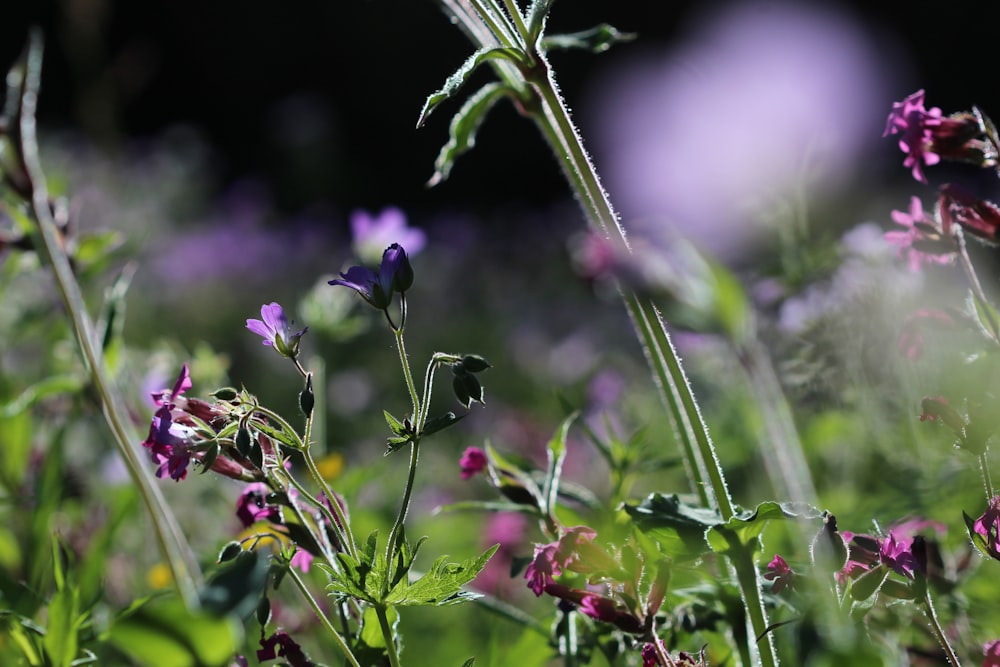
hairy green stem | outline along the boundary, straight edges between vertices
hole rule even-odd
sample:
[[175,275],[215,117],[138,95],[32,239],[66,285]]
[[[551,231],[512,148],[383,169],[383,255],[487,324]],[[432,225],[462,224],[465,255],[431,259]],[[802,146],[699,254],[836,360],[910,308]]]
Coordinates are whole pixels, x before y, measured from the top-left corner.
[[148,511],[161,554],[170,570],[179,595],[189,607],[197,607],[201,575],[198,563],[172,512],[138,448],[139,438],[129,422],[123,400],[107,373],[93,322],[88,314],[82,293],[64,249],[63,240],[52,215],[47,187],[38,152],[35,116],[40,79],[42,49],[40,33],[32,32],[25,68],[20,120],[20,152],[24,169],[30,184],[32,212],[38,225],[36,244],[42,258],[48,260],[96,392],[100,397],[106,421]]
[[[403,529],[403,525],[407,514],[414,484],[419,455],[419,449],[420,441],[417,439],[410,442],[410,455],[408,475],[403,497],[400,506],[398,514],[390,533],[386,548],[386,564],[391,568]],[[386,577],[386,587],[390,578]],[[390,591],[384,590],[385,595]]]
[[417,393],[405,347],[403,329],[394,329],[393,332],[395,336],[398,351],[407,389],[411,400],[412,410],[412,418],[414,423],[418,422],[422,406],[420,399]]
[[938,620],[934,606],[930,596],[929,590],[925,590],[924,594],[923,605],[923,609],[929,621],[932,632],[944,651],[949,664],[953,667],[961,667],[961,664],[945,633]]
[[287,574],[295,584],[312,609],[316,616],[321,622],[329,635],[333,640],[338,649],[343,653],[348,663],[353,667],[361,667],[360,664],[343,637],[336,629],[321,608],[298,573],[290,566],[287,570]]

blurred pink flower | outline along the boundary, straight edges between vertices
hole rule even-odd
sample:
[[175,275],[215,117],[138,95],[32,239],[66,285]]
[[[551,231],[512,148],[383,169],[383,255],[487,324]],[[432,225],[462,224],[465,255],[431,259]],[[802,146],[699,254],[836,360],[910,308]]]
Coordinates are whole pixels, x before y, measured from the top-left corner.
[[353,248],[357,256],[365,262],[375,262],[381,258],[385,249],[395,242],[404,248],[411,257],[416,255],[426,246],[426,234],[420,229],[408,226],[406,216],[400,208],[389,207],[374,215],[362,210],[354,211],[351,215],[350,222],[353,241]]

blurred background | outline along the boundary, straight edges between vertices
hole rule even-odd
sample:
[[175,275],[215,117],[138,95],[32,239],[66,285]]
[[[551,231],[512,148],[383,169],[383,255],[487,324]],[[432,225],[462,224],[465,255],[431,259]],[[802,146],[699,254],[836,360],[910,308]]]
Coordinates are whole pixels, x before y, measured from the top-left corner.
[[[448,182],[425,188],[458,100],[443,104],[420,130],[414,127],[422,104],[471,53],[469,43],[430,0],[234,1],[38,0],[6,3],[0,25],[0,67],[15,61],[31,25],[41,27],[46,43],[40,118],[44,158],[54,191],[66,194],[82,233],[120,232],[104,276],[89,276],[96,296],[125,265],[134,273],[124,338],[136,351],[121,373],[143,390],[171,385],[181,360],[191,360],[196,392],[203,395],[221,383],[244,384],[269,405],[292,414],[299,385],[296,374],[243,326],[265,303],[277,300],[311,333],[303,340],[306,365],[324,375],[325,447],[342,457],[331,473],[363,522],[378,525],[393,516],[395,498],[384,495],[403,475],[403,457],[384,459],[383,407],[401,413],[408,403],[388,331],[354,296],[325,282],[365,253],[351,229],[352,216],[401,216],[422,236],[412,251],[417,280],[409,297],[408,348],[418,369],[432,350],[481,353],[495,364],[484,376],[487,404],[424,454],[428,469],[446,471],[418,492],[414,534],[430,533],[437,552],[471,553],[468,538],[480,529],[478,516],[435,523],[428,512],[456,498],[482,497],[485,489],[456,484],[461,447],[491,442],[544,463],[544,445],[563,416],[557,393],[624,440],[635,435],[661,457],[671,436],[621,307],[588,254],[582,217],[540,135],[510,104],[500,103],[483,126],[475,150],[460,158]],[[752,444],[764,432],[751,385],[732,381],[740,367],[695,299],[708,284],[697,260],[685,266],[682,238],[732,271],[757,313],[756,323],[792,403],[823,506],[838,507],[842,527],[864,532],[873,515],[890,521],[913,512],[937,517],[958,487],[971,513],[982,491],[964,480],[968,461],[956,459],[947,435],[915,430],[920,397],[963,384],[944,372],[959,354],[950,348],[916,369],[895,348],[905,314],[933,299],[959,304],[962,292],[958,271],[911,275],[880,236],[915,194],[929,207],[935,186],[954,177],[977,179],[995,196],[995,180],[945,165],[929,170],[930,188],[913,181],[893,138],[881,139],[890,105],[921,88],[946,114],[973,106],[1000,117],[1000,91],[989,74],[997,42],[979,2],[738,2],[561,0],[554,5],[549,32],[573,32],[606,22],[637,37],[604,53],[557,52],[550,55],[561,88],[636,246],[652,288],[660,289],[738,499],[746,505],[773,496]],[[195,510],[209,498],[228,507],[238,491],[204,478],[188,486],[165,484],[177,505]],[[608,482],[593,450],[577,439],[566,471],[600,495]],[[4,295],[4,320],[12,331],[42,288],[31,283]],[[209,554],[233,532],[229,523],[207,531],[196,511],[185,519],[198,547]],[[677,461],[658,460],[666,475],[637,485],[636,492],[685,488]],[[35,372],[27,355],[11,346],[2,358],[7,375]],[[523,556],[536,535],[523,526],[500,526],[517,534],[510,552]],[[114,453],[106,448],[80,457],[106,457],[106,478],[116,480]],[[135,392],[137,424],[152,410]],[[993,254],[979,253],[984,274],[996,266]],[[443,391],[435,396],[441,411],[456,408]],[[471,80],[467,93],[491,78],[485,70]],[[502,587],[524,587],[494,572]],[[951,542],[965,540],[958,525]]]

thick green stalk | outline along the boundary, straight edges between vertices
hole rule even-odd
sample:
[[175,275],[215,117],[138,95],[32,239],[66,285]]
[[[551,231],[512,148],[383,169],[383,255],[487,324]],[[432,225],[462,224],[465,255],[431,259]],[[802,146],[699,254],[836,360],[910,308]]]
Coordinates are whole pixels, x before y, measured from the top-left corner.
[[[693,488],[706,504],[717,509],[725,521],[735,514],[724,475],[696,401],[664,323],[654,304],[623,287],[621,294],[649,363],[663,402],[672,417]],[[629,250],[626,234],[571,119],[543,53],[535,51],[533,44],[520,44],[535,65],[529,70],[517,74],[506,62],[494,68],[497,73],[513,90],[530,91],[531,99],[522,101],[548,142],[585,214],[592,227],[614,243]],[[750,645],[757,661],[765,667],[777,665],[778,661],[769,633],[766,613],[759,592],[759,573],[752,560],[734,562],[745,605],[759,643]],[[503,35],[489,35],[489,30],[468,20],[468,11],[451,13],[478,46],[490,46],[505,39]],[[448,9],[460,4],[462,0],[438,0]]]
[[96,392],[100,396],[106,421],[112,433],[114,441],[126,464],[149,514],[161,555],[170,569],[178,593],[189,607],[197,606],[201,575],[198,563],[138,446],[140,438],[131,426],[122,398],[107,373],[94,325],[87,311],[82,293],[64,250],[62,237],[52,216],[46,182],[38,154],[35,115],[40,79],[42,51],[40,34],[32,33],[25,70],[20,119],[20,149],[24,169],[30,183],[32,209],[37,225],[37,246],[41,257],[50,263],[54,277]]
[[400,667],[400,660],[396,649],[395,638],[388,620],[386,607],[382,605],[376,605],[375,608],[386,645],[387,654],[391,667]]

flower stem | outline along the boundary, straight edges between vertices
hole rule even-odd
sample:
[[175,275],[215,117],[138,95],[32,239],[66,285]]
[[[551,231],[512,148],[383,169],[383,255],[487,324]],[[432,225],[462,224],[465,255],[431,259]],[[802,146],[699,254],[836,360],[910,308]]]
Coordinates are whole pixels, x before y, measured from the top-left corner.
[[[394,558],[403,529],[403,525],[407,514],[414,484],[419,454],[419,439],[410,441],[410,455],[408,476],[398,515],[390,533],[386,548],[386,563],[389,567],[394,562]],[[386,577],[386,587],[390,578]],[[388,589],[383,593],[388,594]]]
[[924,611],[930,624],[932,631],[945,653],[949,664],[953,667],[960,667],[961,664],[945,633],[938,620],[934,606],[931,599],[929,591],[925,590],[923,602]]
[[393,329],[406,385],[410,396],[412,407],[412,417],[415,423],[417,421],[421,410],[421,403],[420,398],[417,393],[405,348],[404,337],[402,329]]
[[386,645],[386,649],[391,667],[400,667],[400,660],[396,648],[396,643],[386,612],[386,607],[382,605],[376,605],[375,608]]
[[321,608],[298,573],[290,566],[287,570],[287,574],[293,581],[314,612],[316,616],[321,622],[336,645],[344,655],[348,663],[353,667],[361,667],[357,659],[353,654],[346,641],[336,629]]
[[102,351],[97,344],[98,338],[65,250],[64,239],[53,218],[47,187],[38,152],[35,115],[40,79],[42,44],[40,33],[32,32],[25,65],[20,117],[20,135],[19,156],[30,185],[30,203],[37,225],[36,238],[40,259],[49,263],[96,393],[100,396],[105,419],[149,514],[161,555],[170,569],[178,593],[190,608],[198,605],[197,589],[201,584],[201,572],[197,561],[155,479],[137,449],[139,438],[132,430],[122,398],[106,372]]
[[[311,475],[326,497],[331,508],[327,508],[325,504],[317,502],[317,506],[324,513],[341,536],[342,545],[352,557],[357,557],[357,550],[348,518],[336,496],[320,472],[308,448],[302,451],[305,463]],[[336,522],[330,514],[331,509],[336,516]]]

